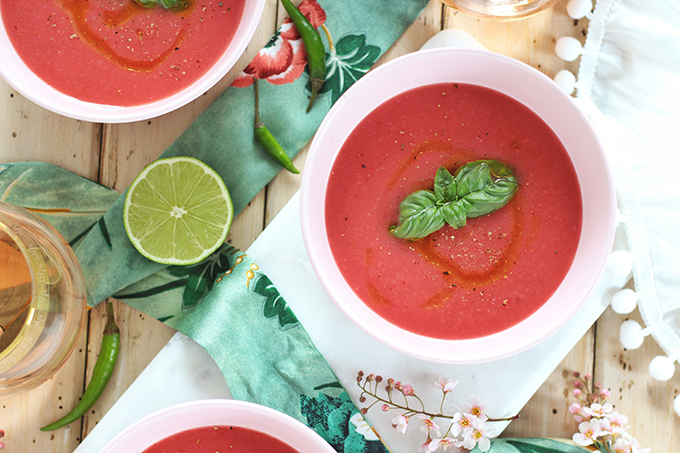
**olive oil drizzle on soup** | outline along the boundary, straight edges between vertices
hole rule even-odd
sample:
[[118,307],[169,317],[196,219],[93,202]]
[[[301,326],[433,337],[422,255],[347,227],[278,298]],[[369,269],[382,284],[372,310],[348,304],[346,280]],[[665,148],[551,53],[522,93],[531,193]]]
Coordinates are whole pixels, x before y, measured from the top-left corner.
[[193,0],[187,10],[175,12],[158,7],[145,8],[130,0],[0,0],[2,19],[11,42],[20,57],[33,72],[58,91],[84,101],[108,105],[127,106],[140,105],[169,97],[195,82],[214,66],[231,42],[241,21],[245,2],[241,0]]
[[[325,219],[331,250],[343,275],[357,295],[374,311],[392,323],[417,334],[444,339],[476,338],[499,332],[519,323],[541,307],[557,289],[567,273],[576,253],[582,227],[582,201],[579,183],[572,163],[560,140],[542,119],[514,99],[488,88],[467,84],[434,84],[407,91],[385,102],[363,119],[346,140],[335,161],[327,187]],[[452,173],[465,163],[481,159],[494,159],[514,166],[519,185],[518,193],[507,205],[486,216],[469,219],[464,227],[455,229],[448,225],[420,240],[413,241],[396,238],[389,233],[389,227],[398,223],[400,201],[418,189],[432,189],[436,169],[443,164]]]

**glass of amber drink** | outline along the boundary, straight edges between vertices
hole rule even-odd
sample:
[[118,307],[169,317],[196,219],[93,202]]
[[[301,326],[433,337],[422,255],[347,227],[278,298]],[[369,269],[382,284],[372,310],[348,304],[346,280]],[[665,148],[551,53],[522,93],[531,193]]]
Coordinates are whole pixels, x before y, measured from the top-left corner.
[[47,222],[23,208],[0,202],[0,399],[32,389],[53,376],[73,352],[86,320],[86,292],[82,271],[71,248],[61,235]]
[[476,18],[485,20],[502,21],[516,20],[528,17],[538,13],[552,6],[561,0],[442,0],[444,4]]

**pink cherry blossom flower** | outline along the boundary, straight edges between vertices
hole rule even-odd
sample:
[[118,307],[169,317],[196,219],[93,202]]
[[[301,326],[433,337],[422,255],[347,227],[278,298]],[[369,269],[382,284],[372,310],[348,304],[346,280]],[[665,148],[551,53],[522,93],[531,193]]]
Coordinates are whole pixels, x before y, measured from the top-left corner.
[[607,418],[613,432],[618,434],[622,434],[627,429],[628,421],[628,417],[618,412],[613,412],[608,414]]
[[408,426],[409,418],[404,416],[403,414],[397,414],[392,420],[392,426],[399,432],[403,434],[405,433]]
[[439,426],[428,416],[423,415],[419,415],[419,418],[421,418],[423,423],[420,428],[420,431],[428,435],[428,437],[431,437],[431,433],[434,433],[436,437],[441,437],[441,432]]
[[464,431],[463,436],[463,447],[467,449],[471,449],[477,446],[481,451],[485,452],[490,449],[490,437],[495,435],[495,430],[489,424],[488,426],[484,422]]
[[581,422],[579,425],[579,433],[575,433],[572,437],[573,441],[578,445],[583,446],[587,446],[593,444],[594,442],[600,434],[600,420],[595,418],[593,420]]
[[451,432],[453,436],[457,436],[467,430],[474,428],[480,429],[484,424],[484,422],[478,418],[466,413],[465,414],[457,412],[452,419]]
[[482,401],[475,395],[470,395],[468,398],[468,404],[464,404],[461,408],[462,412],[473,415],[483,421],[485,421],[489,418],[486,414],[486,408],[488,404],[486,401]]
[[419,452],[428,453],[430,452],[429,448],[429,444],[431,443],[428,439],[427,441],[420,445],[419,448]]
[[583,417],[582,409],[581,405],[577,403],[574,403],[570,405],[568,409],[571,414],[573,414],[575,420],[580,423],[581,422],[585,420],[584,415]]
[[446,437],[448,438],[436,438],[431,440],[428,447],[429,452],[433,452],[440,448],[446,451],[453,447],[455,452],[460,452],[460,447],[462,443],[459,441]]
[[628,440],[624,438],[619,438],[613,443],[612,448],[612,453],[632,453],[632,446]]
[[595,403],[590,406],[584,406],[583,411],[586,415],[591,417],[602,418],[606,416],[613,411],[613,405],[610,403],[601,404]]
[[453,379],[449,379],[445,381],[443,377],[441,375],[436,383],[435,381],[435,385],[442,390],[444,394],[451,392],[456,386],[458,383],[457,379],[455,382]]

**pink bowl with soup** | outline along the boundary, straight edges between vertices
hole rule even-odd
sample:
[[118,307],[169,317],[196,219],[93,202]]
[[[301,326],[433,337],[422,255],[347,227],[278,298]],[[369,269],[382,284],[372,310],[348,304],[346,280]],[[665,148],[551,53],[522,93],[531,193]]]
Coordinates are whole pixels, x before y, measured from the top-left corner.
[[275,451],[283,453],[332,453],[336,452],[324,439],[308,426],[286,414],[268,407],[249,402],[226,399],[209,399],[178,404],[155,412],[141,419],[119,433],[106,444],[100,453],[159,453],[173,451],[190,451],[198,453],[208,453],[234,451],[249,453],[264,451]]
[[[426,50],[400,57],[370,72],[346,92],[331,109],[314,138],[304,172],[301,193],[301,219],[305,245],[316,274],[332,300],[356,325],[380,342],[410,356],[441,363],[476,363],[507,357],[534,346],[560,329],[581,307],[599,279],[612,247],[615,223],[615,191],[604,153],[590,122],[569,96],[545,75],[514,59],[483,50],[445,48]],[[489,213],[477,205],[494,197],[506,171],[512,176],[514,191],[510,199]],[[441,166],[449,172],[456,195],[446,200],[435,194],[435,175]],[[416,238],[398,238],[393,229],[410,222],[409,227],[436,226]],[[438,219],[447,202],[456,202],[456,221]],[[478,175],[466,169],[487,167],[487,180]],[[412,195],[425,193],[432,201],[414,203]]]
[[42,107],[65,116],[92,122],[117,123],[137,121],[159,116],[174,110],[194,100],[215,85],[235,64],[246,49],[259,23],[266,0],[218,0],[190,1],[187,8],[180,11],[166,10],[160,7],[146,8],[131,0],[117,0],[109,2],[92,2],[85,0],[49,0],[37,2],[22,0],[0,0],[0,74],[15,90]]

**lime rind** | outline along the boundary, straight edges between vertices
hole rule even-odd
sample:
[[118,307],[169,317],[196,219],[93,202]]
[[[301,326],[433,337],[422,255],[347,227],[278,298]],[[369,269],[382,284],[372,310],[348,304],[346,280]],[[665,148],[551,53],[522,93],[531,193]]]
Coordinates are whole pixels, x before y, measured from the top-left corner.
[[127,192],[124,209],[124,222],[127,235],[134,246],[143,256],[158,263],[176,265],[194,264],[204,259],[225,242],[233,217],[233,205],[225,183],[214,170],[198,159],[187,157],[170,157],[156,160],[147,166],[134,180]]

